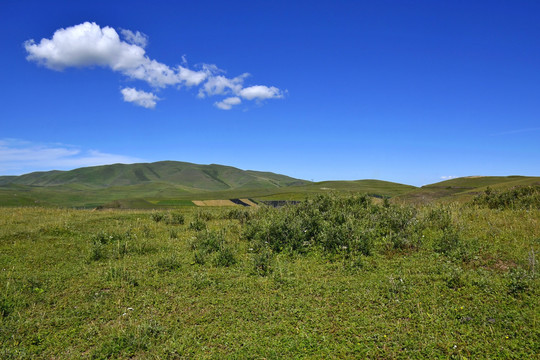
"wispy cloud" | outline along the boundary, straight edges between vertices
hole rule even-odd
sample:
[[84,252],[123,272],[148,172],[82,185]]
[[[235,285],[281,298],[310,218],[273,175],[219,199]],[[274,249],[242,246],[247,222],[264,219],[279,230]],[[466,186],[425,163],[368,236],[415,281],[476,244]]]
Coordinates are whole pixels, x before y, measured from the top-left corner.
[[105,153],[95,149],[82,149],[78,147],[61,144],[42,144],[34,143],[18,139],[0,139],[0,175],[18,175],[32,171],[45,170],[60,170],[71,169],[81,167],[103,165],[117,163],[131,163],[142,162],[143,160],[138,158],[116,154]]
[[216,102],[214,105],[219,108],[223,110],[229,110],[233,107],[231,106],[237,105],[241,103],[241,99],[238,97],[229,97],[220,102]]
[[155,94],[147,92],[141,90],[137,90],[134,88],[125,88],[121,90],[125,102],[131,102],[139,106],[147,108],[154,108],[156,105],[156,101],[160,100]]
[[[43,38],[38,44],[33,40],[29,40],[24,43],[27,54],[27,60],[36,62],[50,69],[60,71],[70,67],[87,67],[100,66],[109,68],[113,71],[119,72],[131,79],[142,80],[155,89],[164,88],[168,86],[187,87],[200,86],[198,93],[199,98],[210,96],[240,97],[244,99],[260,101],[268,99],[275,99],[283,97],[284,92],[276,87],[261,85],[244,87],[244,80],[250,75],[246,73],[230,79],[223,75],[224,71],[212,64],[202,64],[196,69],[189,69],[184,55],[181,59],[182,64],[172,67],[150,58],[146,54],[145,48],[148,42],[148,36],[138,31],[134,32],[126,29],[120,29],[121,38],[116,30],[107,26],[101,27],[95,23],[86,22],[81,24],[56,30],[51,39]],[[151,101],[133,102],[143,107],[154,108],[156,97],[152,106],[148,106]],[[228,110],[227,106],[216,106],[222,109]],[[129,88],[135,91],[140,92],[140,90]]]
[[130,30],[124,29],[120,29],[121,34],[128,43],[140,46],[140,47],[144,48],[147,46],[148,42],[148,36],[138,31],[135,32],[135,33]]
[[448,180],[453,179],[459,177],[457,176],[441,176],[440,179],[444,180]]

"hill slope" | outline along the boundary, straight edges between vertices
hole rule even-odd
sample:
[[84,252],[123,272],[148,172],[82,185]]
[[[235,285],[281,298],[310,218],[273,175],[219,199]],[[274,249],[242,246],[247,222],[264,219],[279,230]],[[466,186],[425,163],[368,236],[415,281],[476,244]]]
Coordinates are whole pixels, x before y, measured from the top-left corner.
[[213,164],[209,165],[202,165],[183,162],[169,161],[162,161],[153,163],[119,164],[81,168],[69,171],[58,171],[36,172],[15,177],[11,176],[0,177],[0,186],[5,186],[11,184],[37,186],[46,187],[73,184],[81,185],[87,188],[105,188],[113,186],[128,186],[152,183],[161,183],[172,184],[183,187],[187,190],[206,190],[210,191],[234,189],[265,188],[273,188],[294,185],[308,184],[308,181],[296,179],[286,176],[268,172],[248,171],[241,170],[233,167]]
[[488,186],[494,189],[499,189],[503,190],[518,186],[540,185],[540,177],[516,176],[472,176],[453,179],[423,186],[397,197],[396,201],[411,203],[426,203],[434,201],[439,201],[450,202],[455,201],[462,202],[467,201],[476,195],[484,191]]

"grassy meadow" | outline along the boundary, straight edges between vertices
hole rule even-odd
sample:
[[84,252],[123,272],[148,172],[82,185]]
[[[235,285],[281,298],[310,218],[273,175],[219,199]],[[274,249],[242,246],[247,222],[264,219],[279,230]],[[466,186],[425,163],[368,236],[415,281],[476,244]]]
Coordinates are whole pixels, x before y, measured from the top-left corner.
[[367,196],[314,196],[300,205],[279,208],[209,208],[183,207],[173,210],[108,210],[98,211],[29,207],[0,208],[0,359],[49,358],[221,359],[226,358],[277,359],[380,358],[535,359],[540,352],[538,257],[540,253],[540,210],[536,208],[490,208],[481,204],[395,205],[385,201],[375,205]]

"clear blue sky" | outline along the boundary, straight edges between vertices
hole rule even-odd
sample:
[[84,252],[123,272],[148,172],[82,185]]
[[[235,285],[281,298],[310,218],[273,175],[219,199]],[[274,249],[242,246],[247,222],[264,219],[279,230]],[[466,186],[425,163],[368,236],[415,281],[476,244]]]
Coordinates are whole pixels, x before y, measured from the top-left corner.
[[20,174],[38,170],[67,169],[104,163],[170,160],[230,165],[243,169],[271,171],[309,180],[374,178],[416,185],[436,182],[449,177],[473,175],[540,175],[540,1],[274,1],[43,1],[7,0],[0,2],[0,72],[0,175]]

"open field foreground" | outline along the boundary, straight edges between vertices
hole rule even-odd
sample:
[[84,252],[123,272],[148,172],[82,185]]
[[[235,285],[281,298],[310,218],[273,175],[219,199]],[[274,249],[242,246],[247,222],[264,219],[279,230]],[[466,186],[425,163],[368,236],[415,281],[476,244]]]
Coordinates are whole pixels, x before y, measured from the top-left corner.
[[387,202],[375,206],[366,196],[343,197],[321,196],[298,205],[281,208],[209,208],[183,207],[173,211],[125,210],[98,211],[42,208],[0,208],[0,359],[49,358],[222,359],[226,358],[281,359],[377,358],[538,359],[540,352],[539,300],[540,210],[498,210],[470,205],[425,205],[421,207],[392,205]]

